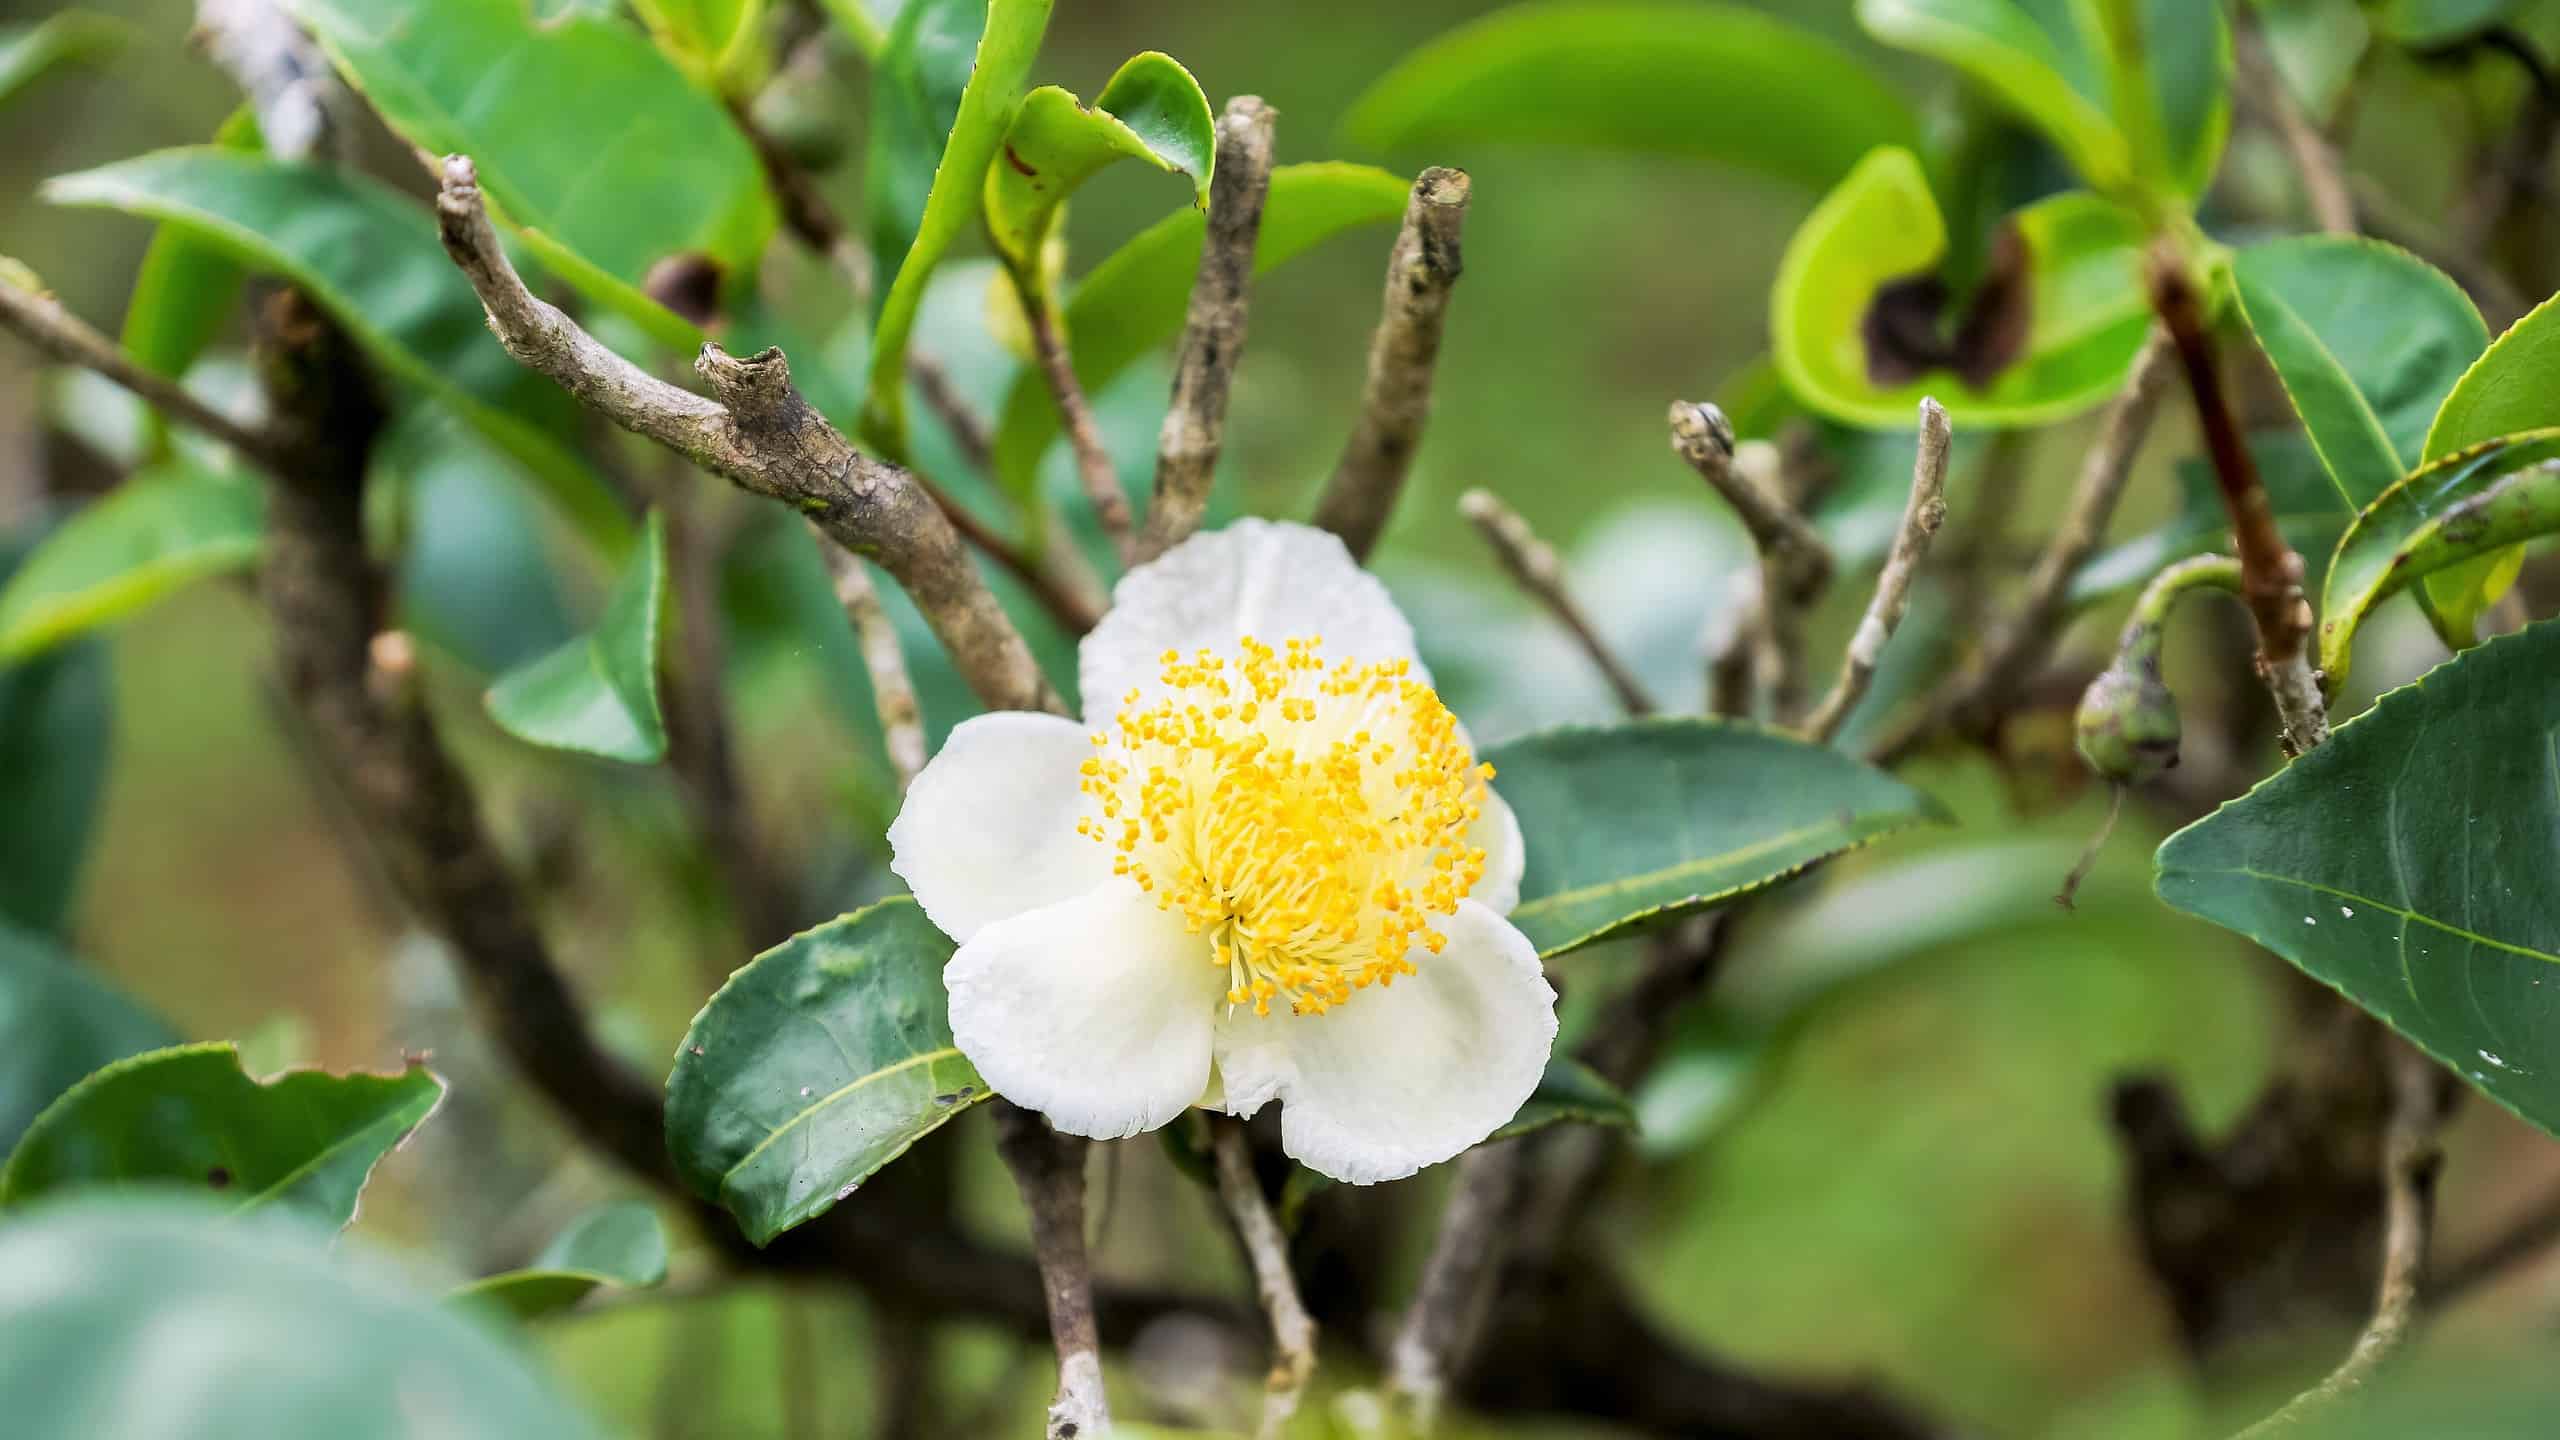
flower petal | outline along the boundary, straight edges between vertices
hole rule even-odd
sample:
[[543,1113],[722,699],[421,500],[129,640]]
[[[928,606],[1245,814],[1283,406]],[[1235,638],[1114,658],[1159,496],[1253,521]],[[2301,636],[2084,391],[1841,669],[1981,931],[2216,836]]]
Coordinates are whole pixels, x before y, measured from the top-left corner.
[[1469,899],[1441,927],[1449,940],[1440,955],[1420,957],[1417,974],[1357,995],[1321,1017],[1232,1011],[1219,1025],[1218,1058],[1229,1112],[1248,1115],[1272,1098],[1281,1100],[1283,1149],[1303,1164],[1337,1180],[1359,1185],[1397,1179],[1458,1155],[1510,1119],[1533,1092],[1547,1062],[1556,1032],[1555,998],[1528,939],[1491,910]]
[[1225,653],[1245,634],[1276,646],[1287,639],[1321,635],[1328,660],[1413,660],[1423,680],[1411,628],[1379,581],[1359,566],[1335,535],[1299,524],[1245,518],[1218,531],[1202,532],[1124,576],[1115,588],[1111,610],[1080,646],[1080,680],[1088,717],[1113,716],[1132,687],[1152,694],[1159,686],[1162,654],[1169,649],[1188,654],[1204,646]]
[[989,925],[960,949],[944,970],[954,1042],[996,1092],[1016,1104],[1042,1112],[1060,1131],[1097,1138],[1120,1138],[1163,1126],[1199,1100],[1209,1082],[1215,1006],[1227,985],[1227,972],[1211,963],[1208,945],[1126,878],[1112,878],[1083,896]]
[[1480,817],[1469,829],[1466,841],[1486,851],[1484,873],[1469,893],[1469,897],[1499,915],[1507,915],[1517,906],[1525,862],[1525,842],[1514,812],[1492,787],[1487,787]]
[[1085,731],[1062,717],[1000,711],[975,717],[956,727],[940,751],[916,778],[888,835],[892,870],[904,879],[934,924],[963,945],[988,924],[1084,894],[1111,874],[1109,848],[1077,834],[1074,825],[1085,809],[1078,768],[1093,752]]

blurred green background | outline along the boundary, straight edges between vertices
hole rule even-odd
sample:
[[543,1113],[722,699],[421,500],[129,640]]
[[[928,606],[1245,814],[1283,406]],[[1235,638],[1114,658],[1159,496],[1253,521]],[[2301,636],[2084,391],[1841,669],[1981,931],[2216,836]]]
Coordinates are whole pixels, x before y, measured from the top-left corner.
[[[1915,772],[1965,823],[1854,857],[1749,920],[1733,989],[1832,968],[1849,973],[1737,1093],[1707,1046],[1645,1097],[1649,1129],[1602,1221],[1626,1280],[1674,1334],[1785,1372],[1870,1377],[1986,1435],[2203,1435],[2286,1385],[2280,1365],[2239,1396],[2196,1386],[2122,1224],[2105,1086],[2128,1069],[2167,1069],[2211,1126],[2254,1095],[2270,1064],[2288,987],[2275,962],[2150,900],[2147,855],[2166,817],[2134,806],[2074,913],[2048,899],[2101,809],[2052,735],[2008,774],[1982,759],[1932,761]],[[1252,91],[1280,108],[1280,157],[1462,165],[1476,185],[1429,441],[1380,562],[1480,739],[1607,711],[1606,695],[1559,636],[1498,582],[1452,505],[1466,487],[1491,487],[1567,548],[1602,624],[1668,696],[1697,696],[1696,638],[1739,549],[1731,528],[1663,443],[1664,403],[1707,396],[1765,348],[1767,283],[1787,237],[1817,196],[1780,182],[1684,161],[1495,146],[1410,156],[1343,155],[1333,133],[1350,100],[1415,44],[1495,6],[1461,0],[1228,4],[1064,0],[1036,77],[1088,93],[1131,51],[1156,47],[1183,59],[1214,98]],[[269,675],[270,638],[245,591],[204,584],[114,634],[112,776],[71,933],[77,950],[198,1038],[243,1037],[267,1060],[373,1067],[422,1050],[456,1082],[445,1111],[382,1169],[356,1233],[449,1278],[521,1261],[569,1214],[624,1187],[607,1168],[574,1155],[473,1036],[435,942],[407,931],[311,777]],[[534,754],[495,735],[465,675],[439,681],[441,709],[514,852],[543,882],[553,930],[619,1048],[657,1074],[699,1000],[744,956],[661,778]],[[838,1295],[700,1286],[708,1256],[683,1239],[670,1291],[552,1321],[540,1333],[579,1391],[637,1435],[742,1437],[860,1433],[874,1386],[870,1318]],[[229,82],[187,47],[184,0],[90,0],[137,23],[137,43],[108,65],[58,76],[10,110],[0,158],[0,250],[24,260],[78,312],[112,330],[150,230],[132,218],[37,203],[44,177],[207,136],[237,101]],[[1301,514],[1354,414],[1388,235],[1372,230],[1338,240],[1258,286],[1224,474],[1245,509]],[[863,761],[813,669],[786,652],[739,675],[751,780],[786,851],[834,868],[847,907],[890,884],[863,836]],[[1114,1147],[1097,1192],[1105,1269],[1240,1296],[1245,1289],[1209,1202],[1145,1143]],[[2353,134],[2356,162],[2420,215],[2441,207],[2454,179],[2439,157],[2476,122],[2445,77],[2406,62],[2377,64]],[[109,408],[0,344],[0,465],[29,465],[74,496],[104,479],[101,457],[43,424]],[[2447,1227],[2456,1241],[2560,1173],[2560,1153],[2483,1104],[2469,1106],[2447,1175]],[[1036,1351],[969,1334],[945,1358],[990,1435],[1020,1429],[1048,1385]],[[1070,244],[1088,262],[1178,202],[1177,186],[1124,166],[1077,199]],[[2548,1267],[2475,1298],[2440,1322],[2438,1344],[2466,1344],[2548,1315]],[[1014,1204],[976,1115],[959,1125],[964,1205],[993,1234],[1019,1234]],[[1943,96],[1945,80],[1862,39],[1843,0],[1763,7],[1856,48],[1919,95]],[[2086,431],[2069,425],[2022,442],[2020,515],[2051,514]],[[2193,445],[2177,415],[2156,433],[2119,535],[2173,508],[2167,465]],[[1157,370],[1103,398],[1142,452],[1161,403]],[[2267,184],[2282,162],[2244,129],[2226,185]],[[1163,1390],[1143,1351],[1119,1385],[1132,1398]],[[1859,586],[1841,586],[1825,633],[1843,635]],[[1418,1227],[1438,1190],[1428,1179],[1400,1202]],[[565,606],[582,614],[596,577],[568,576]],[[1597,989],[1624,955],[1577,956]],[[828,182],[848,203],[860,195],[857,158]],[[1229,1354],[1231,1404],[1260,1362]],[[2181,692],[2203,700],[2246,677],[2215,674]],[[40,17],[54,7],[6,4],[0,22]],[[859,127],[859,85],[841,98],[843,124]],[[473,524],[513,524],[499,498]]]

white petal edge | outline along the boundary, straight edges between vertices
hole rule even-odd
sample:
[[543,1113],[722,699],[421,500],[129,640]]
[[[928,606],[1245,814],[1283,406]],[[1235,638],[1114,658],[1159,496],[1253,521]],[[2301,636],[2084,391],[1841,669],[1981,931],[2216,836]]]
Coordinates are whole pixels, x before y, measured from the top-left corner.
[[1218,1060],[1228,1112],[1248,1116],[1272,1098],[1282,1102],[1282,1149],[1307,1167],[1345,1183],[1368,1184],[1400,1179],[1460,1154],[1512,1118],[1532,1094],[1547,1063],[1556,1033],[1555,1000],[1529,939],[1490,909],[1468,899],[1442,927],[1449,941],[1440,955],[1421,957],[1416,975],[1355,995],[1350,1002],[1321,1016],[1229,1014],[1219,1024]]
[[1169,649],[1188,654],[1204,646],[1225,654],[1246,634],[1276,646],[1290,638],[1321,635],[1329,659],[1412,660],[1424,681],[1410,626],[1380,581],[1359,566],[1336,535],[1296,523],[1243,519],[1216,531],[1201,532],[1120,579],[1108,614],[1080,643],[1080,685],[1089,718],[1115,716],[1132,687],[1151,694],[1159,688],[1162,654]]
[[1503,917],[1517,907],[1525,864],[1525,842],[1515,814],[1494,788],[1488,786],[1478,819],[1470,828],[1466,840],[1486,852],[1484,872],[1468,896]]
[[944,974],[954,1042],[999,1096],[1044,1114],[1059,1131],[1100,1139],[1122,1138],[1161,1127],[1198,1102],[1209,1082],[1215,1012],[1227,983],[1226,973],[1210,963],[1209,947],[1127,878],[1112,878],[1085,895],[990,925],[957,951]]
[[963,945],[989,924],[1084,894],[1110,875],[1109,849],[1074,832],[1084,805],[1078,767],[1094,752],[1086,731],[1062,717],[999,711],[962,722],[911,785],[898,817],[888,830],[892,870],[904,879],[934,925]]

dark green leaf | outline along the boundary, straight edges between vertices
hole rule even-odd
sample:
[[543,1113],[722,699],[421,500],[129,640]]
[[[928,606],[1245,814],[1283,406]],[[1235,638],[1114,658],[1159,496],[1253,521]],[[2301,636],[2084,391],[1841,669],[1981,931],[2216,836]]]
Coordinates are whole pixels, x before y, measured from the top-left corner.
[[399,553],[399,622],[403,629],[488,676],[512,669],[568,642],[576,632],[554,572],[542,514],[499,456],[448,413],[419,407],[396,419],[374,447],[374,480],[395,507],[397,532],[388,546]]
[[2469,38],[2502,19],[2515,8],[2515,0],[2383,0],[2373,11],[2374,28],[2386,37],[2412,49],[2426,50],[2451,45]]
[[475,161],[482,187],[548,268],[596,300],[611,305],[669,345],[690,352],[700,335],[641,289],[652,267],[675,256],[703,255],[743,284],[775,228],[776,212],[754,152],[716,100],[688,84],[677,68],[626,23],[581,13],[537,25],[523,0],[287,0],[287,5],[400,136],[433,155],[466,154]]
[[603,1432],[558,1398],[517,1349],[413,1290],[386,1265],[332,1251],[326,1231],[278,1220],[222,1226],[204,1206],[168,1198],[121,1198],[50,1209],[0,1228],[0,1271],[12,1279],[0,1296],[0,1393],[9,1397],[11,1433],[32,1437],[142,1437],[173,1440],[601,1440]]
[[726,1206],[758,1245],[824,1212],[930,1132],[991,1093],[952,1041],[941,971],[955,948],[910,899],[889,900],[803,933],[739,969],[693,1020],[668,1081],[668,1139],[679,1169],[700,1193]]
[[0,922],[0,1154],[12,1149],[36,1115],[89,1073],[131,1055],[176,1044],[181,1037],[161,1019],[31,933]]
[[[1359,98],[1342,125],[1352,144],[1385,151],[1447,151],[1482,142],[1555,144],[1664,153],[1750,169],[1817,188],[1829,188],[1875,145],[1917,146],[1920,126],[1904,99],[1854,55],[1818,36],[1742,6],[1641,0],[1547,0],[1507,7],[1449,32],[1410,53]],[[1800,104],[1808,93],[1822,96],[1820,105]]]
[[[59,934],[71,907],[104,787],[114,722],[112,668],[106,647],[93,637],[0,671],[0,923],[14,923],[41,934]],[[0,536],[0,579],[10,578],[24,558],[23,541]]]
[[1625,1095],[1588,1066],[1560,1052],[1552,1056],[1537,1088],[1512,1119],[1494,1131],[1485,1143],[1513,1138],[1560,1123],[1571,1122],[1632,1129],[1636,1123],[1634,1108]]
[[500,677],[486,694],[487,711],[503,730],[529,743],[634,763],[654,763],[664,757],[667,742],[659,695],[658,663],[668,608],[663,516],[652,510],[639,545],[617,579],[594,630]]
[[444,1095],[444,1082],[419,1065],[396,1075],[289,1072],[263,1084],[244,1073],[232,1043],[175,1046],[117,1061],[80,1082],[35,1118],[0,1174],[0,1205],[15,1207],[77,1189],[165,1186],[200,1192],[230,1211],[277,1206],[337,1227],[353,1219],[361,1189],[375,1166],[432,1111]]
[[2346,995],[2529,1122],[2560,1134],[2560,912],[2551,878],[2560,872],[2560,715],[2530,698],[2547,696],[2560,656],[2560,623],[2545,622],[2458,655],[2411,686],[2393,692],[2245,796],[2171,837],[2158,852],[2157,888],[2167,903],[2250,937]]
[[432,217],[418,203],[364,178],[215,147],[196,147],[159,152],[49,181],[43,193],[57,203],[108,207],[177,225],[247,265],[283,274],[305,290],[394,374],[450,405],[523,466],[576,531],[610,553],[627,542],[630,524],[610,490],[574,451],[525,417],[561,401],[551,383],[517,366],[490,335],[476,296],[440,248]]
[[1485,757],[1496,769],[1495,789],[1514,810],[1529,844],[1520,902],[1509,918],[1549,957],[1651,922],[1704,909],[1776,883],[1825,858],[1918,823],[1946,819],[1935,800],[1848,756],[1747,724],[1685,719],[1645,721],[1612,728],[1553,730],[1494,748]]
[[[2095,555],[2073,578],[2068,594],[2072,606],[2088,605],[2134,592],[2169,564],[2193,556],[2227,550],[2230,535],[2228,512],[2208,460],[2190,455],[2175,464],[2182,502],[2176,515],[2157,529]],[[2247,441],[2282,534],[2306,562],[2304,589],[2316,593],[2338,540],[2356,511],[2344,498],[2305,435],[2289,431],[2252,433]]]
[[130,25],[112,17],[85,11],[64,10],[32,25],[0,27],[0,104],[6,104],[21,91],[55,69],[64,65],[93,63],[119,50],[133,34]]
[[459,1288],[453,1298],[466,1303],[490,1306],[521,1321],[568,1309],[600,1287],[647,1288],[663,1283],[668,1269],[668,1242],[655,1208],[644,1201],[623,1201],[596,1208],[572,1223],[527,1268],[486,1277]]
[[1172,57],[1151,50],[1126,61],[1089,106],[1058,86],[1042,86],[1025,96],[1003,140],[1002,159],[986,172],[985,214],[988,232],[997,252],[1020,276],[1038,277],[1041,258],[1072,191],[1115,160],[1132,158],[1191,179],[1195,203],[1206,209],[1215,156],[1215,119],[1197,81]]
[[177,460],[141,473],[53,530],[0,586],[0,667],[99,627],[110,625],[198,579],[246,568],[257,558],[262,542],[264,491],[254,479]]

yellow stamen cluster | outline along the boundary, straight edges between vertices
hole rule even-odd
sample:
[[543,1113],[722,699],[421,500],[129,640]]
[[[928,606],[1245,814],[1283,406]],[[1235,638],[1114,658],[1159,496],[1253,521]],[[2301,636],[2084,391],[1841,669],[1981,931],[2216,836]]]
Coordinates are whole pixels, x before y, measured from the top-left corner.
[[1114,865],[1210,942],[1208,959],[1230,973],[1229,1002],[1266,1014],[1277,999],[1299,1014],[1321,1014],[1359,990],[1416,972],[1413,949],[1437,954],[1446,941],[1431,919],[1451,914],[1484,873],[1485,854],[1464,838],[1480,814],[1491,766],[1477,764],[1436,692],[1411,676],[1411,662],[1325,662],[1319,637],[1288,640],[1280,650],[1247,636],[1234,654],[1164,652],[1160,695],[1130,690],[1112,727],[1091,736],[1097,753],[1083,763],[1082,788],[1095,804],[1077,832],[1116,850]]

